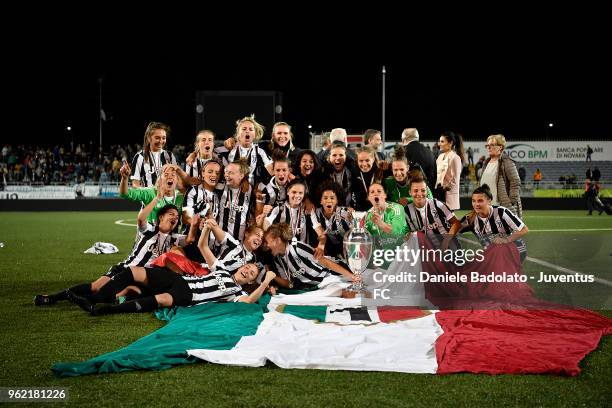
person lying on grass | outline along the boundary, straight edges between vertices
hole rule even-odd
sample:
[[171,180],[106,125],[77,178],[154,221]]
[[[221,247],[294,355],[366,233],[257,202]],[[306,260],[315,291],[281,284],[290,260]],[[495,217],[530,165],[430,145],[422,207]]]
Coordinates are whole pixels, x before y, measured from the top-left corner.
[[[138,219],[139,234],[130,254],[125,260],[111,267],[106,274],[91,283],[82,283],[56,293],[48,295],[37,295],[34,299],[35,306],[50,305],[62,300],[70,300],[77,296],[85,297],[96,295],[102,286],[109,282],[114,276],[132,267],[147,267],[162,254],[170,250],[173,245],[181,247],[186,245],[193,241],[197,227],[191,228],[188,236],[172,232],[178,224],[179,218],[178,208],[172,204],[167,204],[157,211],[157,225],[152,225],[147,222],[150,213],[157,205],[163,196],[163,192],[160,188],[155,197],[139,212]],[[129,286],[133,293],[141,294],[141,289],[135,286]],[[199,216],[192,218],[192,222],[196,227],[199,222]],[[129,290],[124,293],[120,293],[119,296],[126,294]]]

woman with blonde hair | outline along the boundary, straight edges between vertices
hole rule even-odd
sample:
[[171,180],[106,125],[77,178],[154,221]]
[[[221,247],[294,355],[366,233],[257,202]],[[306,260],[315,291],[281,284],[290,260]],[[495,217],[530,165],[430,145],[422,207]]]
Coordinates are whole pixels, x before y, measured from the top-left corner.
[[488,184],[492,195],[491,201],[492,205],[499,205],[509,209],[520,218],[522,218],[522,206],[520,196],[520,178],[515,164],[504,151],[506,140],[503,134],[497,134],[487,137],[486,147],[490,157],[484,161],[480,185]]
[[187,157],[185,170],[188,175],[192,177],[200,177],[203,167],[209,160],[218,159],[217,153],[214,151],[215,135],[213,131],[204,129],[198,132],[194,145],[194,151]]
[[281,151],[287,159],[290,165],[294,162],[297,155],[301,149],[297,148],[293,145],[293,135],[290,124],[284,122],[276,122],[272,129],[271,140],[261,141],[259,144],[268,155],[272,157],[275,150]]
[[267,153],[259,146],[254,143],[261,139],[264,131],[263,126],[256,121],[254,115],[242,118],[236,122],[236,126],[235,137],[238,142],[227,155],[228,164],[240,159],[245,159],[249,169],[248,180],[251,185],[257,186],[259,182],[267,182],[273,174],[273,162]]

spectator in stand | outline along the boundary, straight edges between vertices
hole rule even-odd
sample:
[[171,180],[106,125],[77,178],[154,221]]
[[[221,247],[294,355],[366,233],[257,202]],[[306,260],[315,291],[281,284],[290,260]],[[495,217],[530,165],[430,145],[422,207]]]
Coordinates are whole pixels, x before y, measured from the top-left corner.
[[432,153],[435,159],[436,158],[437,158],[440,153],[440,149],[437,142],[434,142],[431,149]]
[[520,196],[520,180],[516,166],[510,158],[504,151],[506,140],[503,134],[490,135],[487,139],[486,147],[490,157],[484,161],[482,176],[480,182],[480,186],[487,184],[491,191],[492,196],[491,201],[492,205],[499,205],[508,208],[521,219],[522,217],[522,206]]
[[111,168],[111,182],[115,182],[119,180],[120,176],[121,163],[119,159],[115,156],[112,163]]
[[[537,168],[533,176],[534,185],[535,189],[539,189],[539,186],[542,179],[542,173],[539,168]],[[520,173],[520,168],[519,171]]]
[[591,157],[593,152],[594,152],[590,145],[587,145],[586,157],[586,161],[591,161],[592,163],[592,159]]
[[524,185],[525,183],[526,175],[526,171],[524,167],[520,167],[519,169],[518,167],[518,172],[521,183],[521,185]]
[[474,159],[473,150],[470,145],[470,147],[468,147],[467,152],[468,161],[468,165],[474,165]]
[[598,183],[600,183],[599,182],[601,178],[601,173],[597,166],[595,166],[593,171],[592,180]]

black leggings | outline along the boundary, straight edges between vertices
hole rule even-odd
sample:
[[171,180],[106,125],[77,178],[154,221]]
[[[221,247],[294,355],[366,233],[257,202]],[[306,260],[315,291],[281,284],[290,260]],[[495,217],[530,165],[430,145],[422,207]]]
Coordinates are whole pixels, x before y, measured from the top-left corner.
[[192,298],[192,293],[187,282],[179,275],[166,268],[152,267],[145,267],[148,283],[146,285],[153,294],[169,293],[173,299],[173,306],[185,306],[190,305]]

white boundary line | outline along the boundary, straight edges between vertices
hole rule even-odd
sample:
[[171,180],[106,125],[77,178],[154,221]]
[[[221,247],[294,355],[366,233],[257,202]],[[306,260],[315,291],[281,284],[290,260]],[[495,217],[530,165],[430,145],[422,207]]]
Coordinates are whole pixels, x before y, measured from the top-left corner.
[[598,218],[598,216],[587,216],[586,214],[582,216],[565,216],[543,215],[524,215],[523,219],[528,218],[550,218],[569,219],[581,219],[588,220],[603,219],[603,216],[602,218]]
[[583,232],[604,231],[612,231],[612,228],[595,228],[591,229],[551,229],[535,230],[529,229],[529,232],[579,232]]
[[[581,272],[575,271],[571,269],[556,265],[549,262],[528,256],[526,260],[557,271],[563,273],[570,275],[576,275],[574,274],[583,275],[588,275]],[[612,282],[598,277],[594,277],[594,281],[602,284],[608,286],[612,287]],[[479,245],[479,243],[475,241],[463,237],[459,237],[458,239],[474,244]]]
[[125,223],[125,221],[132,221],[135,219],[121,219],[123,220],[119,220],[115,221],[115,224],[118,225],[134,227],[138,227],[136,226],[138,225],[134,224]]

